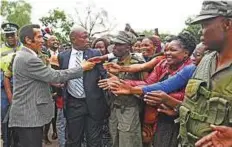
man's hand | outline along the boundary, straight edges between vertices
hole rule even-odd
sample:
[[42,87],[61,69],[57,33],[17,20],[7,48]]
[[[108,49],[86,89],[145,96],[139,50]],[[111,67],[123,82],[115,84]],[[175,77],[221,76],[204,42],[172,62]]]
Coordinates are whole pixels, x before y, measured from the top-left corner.
[[62,83],[50,83],[50,85],[55,87],[60,88],[64,87],[64,84]]
[[196,147],[232,147],[232,127],[222,126],[217,126],[211,125],[211,126],[214,131],[208,135],[203,137],[204,138],[201,138],[196,144],[195,143]]
[[93,67],[94,67],[96,63],[92,62],[87,61],[83,62],[82,61],[81,65],[84,71],[87,71],[93,69]]

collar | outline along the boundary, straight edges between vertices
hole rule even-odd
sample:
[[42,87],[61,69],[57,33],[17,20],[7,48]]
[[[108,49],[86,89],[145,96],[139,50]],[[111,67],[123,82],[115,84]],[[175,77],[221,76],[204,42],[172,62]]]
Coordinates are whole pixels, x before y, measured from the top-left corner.
[[125,65],[130,63],[131,59],[131,54],[129,54],[124,60],[120,61],[118,61],[118,64],[121,65]]
[[[15,48],[17,48],[21,46],[21,42],[17,41],[17,44]],[[6,47],[13,48],[11,47],[10,47],[8,43],[6,42],[5,41],[5,46],[8,46]]]
[[58,49],[55,51],[53,51],[53,50],[49,48],[50,53],[53,53],[58,54]]
[[29,48],[25,46],[23,47],[25,48],[29,51],[35,56],[37,57],[37,56],[36,52]]
[[83,53],[83,51],[81,50],[77,50],[73,48],[72,47],[71,55]]
[[211,70],[213,70],[213,74],[215,74],[222,70],[224,70],[224,69],[232,67],[232,61],[230,61],[226,63],[225,64],[220,66],[220,67],[217,68],[218,61],[218,57],[219,55],[217,52],[213,58],[213,62],[212,65],[211,65],[213,69]]

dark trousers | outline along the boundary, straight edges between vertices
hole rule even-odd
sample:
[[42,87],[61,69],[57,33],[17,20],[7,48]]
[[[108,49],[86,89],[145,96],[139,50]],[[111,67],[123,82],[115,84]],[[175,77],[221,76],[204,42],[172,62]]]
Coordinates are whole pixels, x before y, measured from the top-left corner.
[[14,128],[13,128],[16,133],[19,134],[19,141],[21,146],[24,147],[42,147],[43,128],[44,127],[34,127],[30,128],[20,127],[16,127]]
[[50,122],[44,126],[44,139],[48,139],[48,135],[50,127],[50,124],[52,124],[53,133],[57,133],[56,126],[57,112],[57,107],[55,103],[55,108],[54,112],[55,110],[55,114],[54,118],[52,118],[51,122]]
[[65,146],[68,147],[81,147],[81,143],[83,142],[84,134],[85,134],[86,139],[87,143],[87,147],[101,147],[101,142],[102,130],[103,120],[101,121],[94,120],[89,114],[88,112],[87,105],[85,99],[79,99],[75,98],[70,95],[67,99],[66,108],[67,127],[66,125],[66,142]]
[[6,117],[9,106],[9,104],[6,94],[5,90],[2,86],[1,91],[1,137],[3,141],[3,147],[9,147],[10,145],[10,139],[9,134],[8,121],[4,122],[3,122],[5,117]]

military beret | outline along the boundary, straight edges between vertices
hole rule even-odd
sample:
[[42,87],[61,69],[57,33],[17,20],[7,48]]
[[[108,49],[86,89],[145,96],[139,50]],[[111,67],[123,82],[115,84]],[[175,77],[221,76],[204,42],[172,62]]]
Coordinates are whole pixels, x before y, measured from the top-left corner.
[[14,33],[18,31],[19,27],[17,24],[11,23],[4,23],[1,25],[2,31],[3,29],[3,34],[12,33]]
[[112,41],[114,43],[124,44],[128,44],[133,45],[134,44],[136,40],[136,36],[134,35],[130,32],[123,31],[119,31],[118,35],[115,35],[117,36],[113,38]]
[[205,20],[218,17],[218,16],[231,17],[232,17],[232,1],[224,1],[206,0],[208,1],[204,1],[202,5],[202,8],[199,15],[190,23],[192,24],[196,24],[204,20]]

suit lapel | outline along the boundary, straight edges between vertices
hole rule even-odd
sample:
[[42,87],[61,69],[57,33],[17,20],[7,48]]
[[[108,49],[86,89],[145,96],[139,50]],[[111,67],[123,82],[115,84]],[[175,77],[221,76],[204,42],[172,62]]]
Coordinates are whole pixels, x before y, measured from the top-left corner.
[[65,54],[63,60],[64,65],[64,69],[68,69],[70,57],[71,55],[71,50],[68,50]]
[[83,55],[83,59],[88,60],[90,58],[91,58],[90,52],[89,49],[85,49],[87,50],[84,50]]

